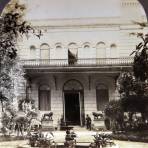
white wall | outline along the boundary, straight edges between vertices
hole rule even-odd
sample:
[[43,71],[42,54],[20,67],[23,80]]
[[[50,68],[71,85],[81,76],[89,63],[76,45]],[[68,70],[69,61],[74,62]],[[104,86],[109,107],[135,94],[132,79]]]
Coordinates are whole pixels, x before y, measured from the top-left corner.
[[[129,35],[132,32],[144,32],[143,29],[133,23],[135,21],[141,22],[146,21],[144,14],[143,9],[140,4],[137,0],[74,0],[42,0],[42,4],[40,0],[32,0],[31,2],[28,0],[21,0],[26,4],[27,10],[26,16],[27,20],[31,20],[31,23],[43,32],[43,35],[40,40],[36,37],[32,36],[28,39],[24,38],[19,44],[20,48],[19,54],[21,58],[30,59],[30,46],[35,45],[37,49],[36,52],[36,59],[40,58],[40,47],[42,43],[47,43],[50,48],[50,59],[66,59],[68,56],[68,43],[75,42],[78,46],[78,58],[96,58],[96,44],[101,41],[105,43],[106,47],[106,57],[108,58],[113,56],[114,57],[128,56],[135,47],[139,40],[131,38]],[[116,44],[117,48],[116,52],[113,55],[110,50],[110,44]],[[83,45],[86,41],[90,43],[90,48],[87,52],[83,49]],[[58,51],[56,50],[55,45],[57,43],[62,43],[62,50]]]
[[[49,49],[50,55],[49,59],[67,59],[68,57],[68,45],[73,42],[77,44],[78,50],[78,58],[95,58],[97,57],[96,53],[96,44],[100,42],[104,42],[106,47],[106,58],[116,57],[129,56],[131,52],[135,49],[136,45],[141,41],[136,35],[137,32],[141,32],[146,33],[148,29],[147,29],[142,30],[141,28],[140,30],[138,26],[127,25],[129,26],[124,26],[116,27],[112,26],[104,28],[104,27],[98,28],[100,27],[94,28],[87,28],[59,29],[48,29],[48,30],[39,40],[38,38],[34,36],[21,42],[19,46],[21,50],[19,52],[21,58],[29,59],[31,57],[30,54],[30,46],[33,45],[36,47],[36,58],[40,58],[40,47],[42,43],[46,43],[49,45]],[[116,46],[116,51],[112,54],[111,51],[110,46],[113,44],[117,45]],[[85,41],[90,43],[90,48],[86,50],[85,48],[84,50],[84,45]],[[56,49],[56,45],[57,43],[61,43],[61,49]],[[131,33],[135,33],[135,35],[130,35]]]

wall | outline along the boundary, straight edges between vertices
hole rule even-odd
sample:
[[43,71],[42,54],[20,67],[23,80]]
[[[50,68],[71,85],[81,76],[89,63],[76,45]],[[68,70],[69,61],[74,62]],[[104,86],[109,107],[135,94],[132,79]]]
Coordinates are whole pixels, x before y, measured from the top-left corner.
[[[24,40],[20,41],[20,55],[22,59],[31,57],[29,54],[29,50],[31,45],[35,45],[37,49],[36,52],[36,58],[39,58],[40,54],[40,47],[42,43],[48,43],[50,47],[50,59],[63,59],[67,58],[67,54],[68,46],[71,42],[75,42],[78,46],[79,58],[87,58],[89,54],[91,58],[96,58],[96,44],[101,41],[105,42],[106,48],[106,57],[110,57],[114,55],[114,57],[128,56],[135,47],[139,40],[135,38],[134,39],[129,36],[130,33],[135,32],[144,32],[146,33],[148,29],[144,29],[134,23],[135,22],[146,22],[146,17],[144,11],[142,7],[137,0],[120,0],[101,1],[93,0],[93,2],[89,0],[85,1],[82,0],[81,2],[77,0],[76,1],[70,0],[72,1],[63,0],[59,2],[51,0],[44,0],[45,3],[39,4],[39,0],[30,2],[26,0],[27,11],[26,16],[37,29],[41,29],[44,35],[39,39],[33,36],[28,39],[24,38]],[[90,50],[86,53],[83,49],[83,45],[86,41],[90,43]],[[115,54],[111,54],[110,48],[111,44],[116,44],[117,50]],[[57,43],[61,43],[62,47],[62,50],[56,52],[55,45]],[[90,6],[94,10],[85,12]],[[77,9],[77,12],[74,10]]]
[[[54,125],[57,126],[57,121],[61,119],[60,118],[63,113],[63,98],[64,100],[63,93],[63,84],[69,80],[74,79],[80,81],[84,88],[84,105],[85,115],[88,114],[93,118],[92,116],[92,112],[97,111],[96,104],[96,85],[101,84],[103,84],[107,86],[109,90],[109,100],[115,99],[115,82],[114,77],[105,75],[103,76],[99,74],[81,74],[65,74],[67,73],[63,74],[56,75],[56,79],[57,85],[56,87],[55,84],[54,79],[55,75],[49,74],[43,75],[45,74],[39,75],[36,77],[32,75],[34,78],[34,80],[32,80],[32,97],[35,101],[37,109],[38,107],[38,89],[41,84],[47,84],[50,86],[51,90],[51,112],[52,110],[54,114],[53,117],[54,121]],[[90,84],[89,83],[89,77],[91,77]],[[43,112],[40,113],[43,114]]]

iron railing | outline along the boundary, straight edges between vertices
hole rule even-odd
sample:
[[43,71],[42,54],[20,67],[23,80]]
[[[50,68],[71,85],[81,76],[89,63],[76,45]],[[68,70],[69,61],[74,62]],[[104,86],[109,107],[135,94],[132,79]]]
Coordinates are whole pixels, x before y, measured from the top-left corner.
[[130,66],[133,62],[133,57],[121,57],[119,58],[93,58],[79,59],[75,60],[77,59],[69,59],[71,60],[65,59],[29,59],[21,60],[22,64],[27,67],[49,66],[54,66],[59,67],[63,66],[72,67],[91,66]]

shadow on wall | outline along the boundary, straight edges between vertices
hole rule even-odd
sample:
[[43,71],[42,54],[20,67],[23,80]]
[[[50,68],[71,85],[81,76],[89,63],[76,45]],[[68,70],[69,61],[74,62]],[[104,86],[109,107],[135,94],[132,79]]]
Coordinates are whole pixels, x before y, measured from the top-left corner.
[[[147,16],[147,20],[148,18],[148,1],[146,0],[138,0],[142,5],[143,6]],[[0,0],[0,15],[3,9],[10,0]]]

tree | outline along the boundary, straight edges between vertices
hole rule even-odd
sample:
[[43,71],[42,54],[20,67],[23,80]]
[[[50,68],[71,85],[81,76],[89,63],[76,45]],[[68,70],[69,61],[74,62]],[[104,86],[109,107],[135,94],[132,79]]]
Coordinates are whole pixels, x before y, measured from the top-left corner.
[[128,72],[124,72],[122,73],[121,73],[119,77],[117,82],[118,90],[120,94],[120,95],[125,96],[130,96],[128,95],[132,92],[130,91],[133,91],[133,83],[134,79],[132,73]]
[[16,83],[19,78],[23,76],[23,71],[21,74],[21,69],[17,68],[19,67],[19,64],[17,62],[18,58],[17,57],[17,50],[18,50],[16,45],[17,45],[18,38],[19,38],[25,35],[27,36],[30,33],[32,33],[39,37],[40,37],[41,32],[37,33],[35,31],[27,22],[23,20],[23,14],[26,6],[18,4],[18,2],[15,2],[11,4],[2,15],[0,19],[0,100],[3,105],[3,103],[4,101],[9,100],[9,101],[13,99],[15,96],[17,84]]
[[[139,122],[142,122],[144,129],[146,125],[146,118],[148,121],[148,92],[147,94],[148,88],[148,34],[144,35],[142,33],[138,33],[137,36],[141,38],[143,40],[136,47],[136,49],[130,54],[133,55],[134,53],[134,57],[133,70],[132,72],[122,72],[119,76],[117,82],[117,88],[119,92],[120,96],[120,100],[116,101],[111,101],[108,105],[105,110],[105,114],[111,119],[114,126],[116,126],[116,121],[120,126],[121,127],[126,127],[126,124],[121,125],[123,124],[121,123],[128,122],[129,126],[129,130],[133,128],[136,124],[137,128],[141,123]],[[141,118],[138,122],[140,123],[135,123],[138,118],[134,120],[134,113],[136,117],[136,113],[141,114]],[[126,119],[122,118],[125,117],[122,115],[127,114]],[[119,121],[117,120],[120,119]]]
[[148,80],[148,34],[144,35],[141,33],[139,33],[136,35],[142,39],[142,43],[141,41],[136,47],[136,51],[135,49],[131,54],[131,55],[134,54],[135,54],[134,57],[134,61],[133,68],[134,76],[135,76],[137,80],[144,82],[147,80]]
[[133,114],[137,113],[135,112],[140,112],[142,117],[143,122],[145,123],[148,113],[148,98],[147,94],[148,82],[148,41],[148,34],[144,35],[142,33],[138,33],[137,36],[141,38],[142,40],[136,47],[136,49],[130,54],[133,55],[134,53],[133,73],[132,71],[131,73],[127,72],[121,73],[118,80],[119,92],[121,96],[121,106],[124,112],[130,112],[130,116],[129,119],[131,122],[135,122],[133,120]]
[[112,100],[112,102],[111,100],[107,106],[106,105],[105,112],[106,118],[110,118],[109,119],[111,122],[111,126],[113,130],[117,130],[118,129],[122,130],[124,128],[124,124],[123,120],[124,114],[123,110],[121,106],[121,100]]

